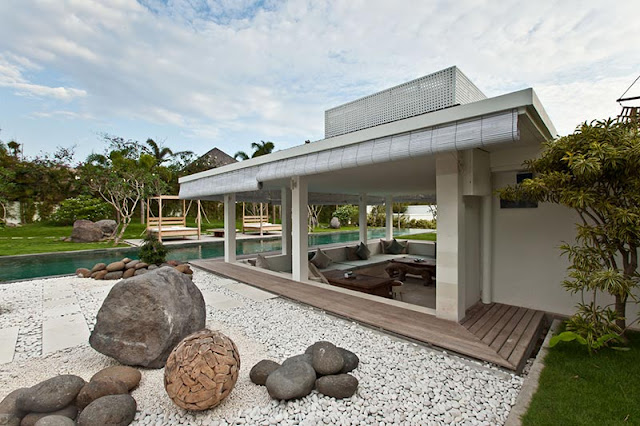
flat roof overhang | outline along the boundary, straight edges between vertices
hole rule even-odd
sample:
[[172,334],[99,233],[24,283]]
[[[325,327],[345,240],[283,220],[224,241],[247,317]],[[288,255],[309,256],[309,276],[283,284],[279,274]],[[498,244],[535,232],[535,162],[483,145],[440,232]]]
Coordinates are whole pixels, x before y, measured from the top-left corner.
[[[433,112],[288,149],[181,178],[181,198],[221,200],[222,193],[212,187],[209,193],[192,196],[183,193],[183,186],[195,181],[204,182],[212,178],[218,181],[247,179],[251,187],[236,191],[238,200],[279,202],[279,188],[288,187],[290,176],[307,175],[310,195],[309,203],[337,204],[357,202],[357,194],[367,193],[371,204],[382,202],[384,195],[390,195],[410,201],[430,201],[435,193],[435,155],[431,154],[342,168],[321,173],[303,173],[304,159],[316,158],[338,148],[348,149],[361,143],[389,139],[425,129],[437,129],[455,123],[463,123],[501,113],[513,113],[516,128],[512,129],[518,135],[511,140],[507,138],[492,144],[484,144],[478,147],[490,152],[526,145],[537,145],[556,136],[556,131],[532,88],[509,94]],[[279,170],[277,174],[271,173],[270,167],[286,164],[286,171]],[[454,151],[458,148],[456,144],[451,144],[438,152]],[[270,179],[260,179],[259,173],[263,176],[280,175]]]

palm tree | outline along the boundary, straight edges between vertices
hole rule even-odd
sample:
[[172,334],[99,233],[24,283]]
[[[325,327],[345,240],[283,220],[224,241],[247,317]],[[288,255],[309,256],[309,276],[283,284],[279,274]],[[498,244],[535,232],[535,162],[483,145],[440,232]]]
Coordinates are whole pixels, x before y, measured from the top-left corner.
[[7,143],[7,147],[11,150],[13,156],[17,158],[19,153],[20,153],[20,145],[18,142],[14,141],[11,141]]
[[156,160],[157,164],[161,164],[164,162],[169,161],[167,157],[172,157],[174,154],[170,148],[159,145],[152,139],[148,138],[145,143],[149,146],[149,149],[146,149],[150,155],[152,155]]
[[249,159],[249,158],[253,158],[272,153],[272,152],[275,147],[274,143],[270,141],[265,142],[261,140],[260,143],[253,142],[251,145],[254,151],[251,157],[249,157],[247,153],[243,151],[239,151],[234,154],[235,159],[245,160]]

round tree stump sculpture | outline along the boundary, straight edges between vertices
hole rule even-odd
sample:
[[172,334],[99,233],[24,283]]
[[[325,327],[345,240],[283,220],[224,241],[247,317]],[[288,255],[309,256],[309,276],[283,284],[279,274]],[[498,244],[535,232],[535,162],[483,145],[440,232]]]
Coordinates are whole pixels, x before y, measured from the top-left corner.
[[205,329],[194,333],[188,336],[179,343],[170,354],[165,367],[164,379],[166,391],[174,403],[184,409],[200,411],[212,408],[218,405],[229,395],[237,380],[240,367],[240,358],[238,350],[234,342],[222,333]]

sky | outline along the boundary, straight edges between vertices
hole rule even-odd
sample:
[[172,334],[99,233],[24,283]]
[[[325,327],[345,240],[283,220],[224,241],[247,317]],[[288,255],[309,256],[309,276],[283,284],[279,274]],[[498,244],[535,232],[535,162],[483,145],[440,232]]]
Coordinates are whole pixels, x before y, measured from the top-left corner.
[[[579,123],[617,115],[621,108],[615,101],[640,74],[640,49],[637,19],[640,13],[639,1],[488,1],[288,0],[0,0],[0,141],[18,140],[27,156],[74,146],[78,162],[91,153],[104,151],[103,133],[141,141],[151,138],[176,151],[189,150],[201,155],[215,146],[232,155],[239,150],[251,152],[250,143],[270,140],[281,149],[324,138],[324,110],[456,64],[489,98],[533,86],[561,136],[572,132]],[[628,94],[640,95],[640,80]]]

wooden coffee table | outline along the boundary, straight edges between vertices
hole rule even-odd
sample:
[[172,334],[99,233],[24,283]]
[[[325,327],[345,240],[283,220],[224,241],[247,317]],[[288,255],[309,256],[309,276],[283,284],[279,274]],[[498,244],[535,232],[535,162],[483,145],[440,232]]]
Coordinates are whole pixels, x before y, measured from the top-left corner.
[[436,263],[435,259],[427,258],[419,262],[415,261],[416,257],[407,256],[390,260],[388,266],[384,269],[390,277],[393,278],[397,276],[400,281],[404,281],[406,278],[406,274],[419,275],[425,280],[425,285],[433,285],[434,281],[433,280],[436,274]]
[[332,284],[339,287],[387,298],[391,298],[393,284],[395,280],[391,278],[378,277],[361,274],[353,274],[353,276],[349,278],[344,277],[345,271],[336,270],[322,272],[331,285]]

